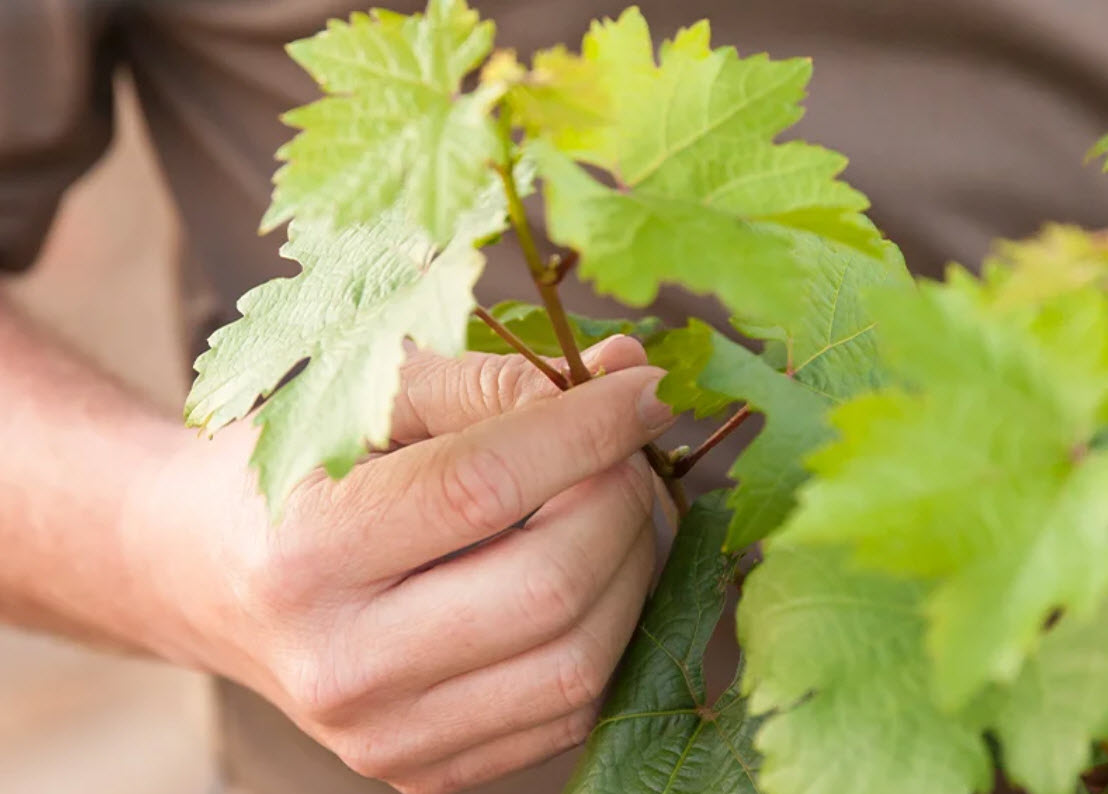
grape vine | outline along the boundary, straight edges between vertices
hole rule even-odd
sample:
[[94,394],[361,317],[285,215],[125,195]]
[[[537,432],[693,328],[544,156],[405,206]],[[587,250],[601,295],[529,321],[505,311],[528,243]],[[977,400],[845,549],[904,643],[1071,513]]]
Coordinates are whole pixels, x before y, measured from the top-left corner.
[[[523,354],[563,390],[589,379],[579,350],[614,333],[635,334],[667,372],[658,394],[677,411],[722,418],[719,429],[694,448],[644,450],[683,517],[676,543],[567,792],[592,794],[764,792],[768,794],[970,794],[1007,781],[1034,794],[1070,794],[1097,778],[1108,730],[1108,283],[1108,237],[1054,224],[1029,241],[999,243],[978,276],[953,266],[943,282],[912,283],[899,250],[867,219],[868,199],[839,178],[846,158],[816,145],[775,138],[799,119],[812,64],[711,47],[707,20],[678,31],[657,49],[638,9],[594,22],[576,52],[558,45],[521,64],[511,50],[494,50],[495,27],[460,0],[431,0],[423,14],[360,13],[288,48],[325,96],[284,116],[299,132],[282,150],[266,230],[290,221],[284,255],[302,264],[301,274],[260,285],[240,299],[242,318],[212,335],[186,406],[187,422],[212,432],[251,413],[262,429],[252,462],[275,519],[294,484],[318,466],[341,478],[373,447],[386,447],[406,340],[448,357],[466,350]],[[657,319],[592,319],[565,310],[558,287],[571,272],[632,308],[648,307],[664,284],[713,297],[731,313],[730,327],[665,328]],[[737,624],[744,660],[724,694],[711,697],[701,669],[706,643],[754,543],[763,553],[743,582]],[[510,229],[539,300],[478,307],[472,292],[486,261],[481,250]],[[765,424],[730,468],[734,486],[687,503],[681,480],[718,441],[757,413]],[[521,202],[541,182],[545,228],[532,228]],[[1089,151],[1090,162],[1108,156],[1107,137]],[[544,259],[540,241],[564,253]]]

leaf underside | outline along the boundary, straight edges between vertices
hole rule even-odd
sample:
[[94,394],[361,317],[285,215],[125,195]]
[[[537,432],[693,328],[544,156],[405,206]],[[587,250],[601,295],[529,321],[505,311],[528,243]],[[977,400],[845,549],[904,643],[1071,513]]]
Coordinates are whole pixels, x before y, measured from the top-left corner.
[[[195,362],[198,375],[186,404],[186,422],[211,432],[247,414],[259,399],[269,397],[254,419],[263,428],[251,462],[259,471],[259,483],[274,515],[294,485],[321,463],[332,477],[344,476],[370,446],[383,447],[389,443],[392,402],[399,388],[399,369],[405,357],[404,340],[449,357],[464,351],[468,315],[475,304],[471,291],[484,265],[484,257],[473,245],[503,226],[504,210],[500,201],[487,197],[482,206],[467,215],[453,240],[440,251],[426,234],[397,212],[380,217],[375,224],[355,224],[337,232],[328,221],[295,221],[282,253],[304,266],[299,276],[264,283],[239,299],[241,319],[217,331],[209,341],[211,348]],[[277,391],[278,386],[298,363],[307,361],[305,368]]]

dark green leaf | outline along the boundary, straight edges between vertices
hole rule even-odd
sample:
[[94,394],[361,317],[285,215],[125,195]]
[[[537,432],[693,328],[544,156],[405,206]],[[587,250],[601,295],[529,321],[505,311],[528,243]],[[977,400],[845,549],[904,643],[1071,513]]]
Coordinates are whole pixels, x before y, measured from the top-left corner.
[[755,794],[759,757],[750,744],[757,722],[748,718],[735,681],[717,701],[709,704],[702,667],[705,648],[721,615],[728,586],[735,574],[736,556],[720,553],[729,518],[720,492],[699,499],[682,522],[662,578],[646,608],[640,627],[624,658],[602,716],[587,745],[586,753],[565,794]]

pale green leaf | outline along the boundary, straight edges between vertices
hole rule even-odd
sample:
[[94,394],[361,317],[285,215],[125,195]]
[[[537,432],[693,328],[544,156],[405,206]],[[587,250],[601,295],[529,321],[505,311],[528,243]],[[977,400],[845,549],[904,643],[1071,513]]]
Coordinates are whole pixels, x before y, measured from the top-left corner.
[[[532,350],[542,356],[561,357],[562,352],[545,309],[540,306],[520,301],[511,300],[498,303],[489,310],[490,314],[518,337]],[[615,334],[634,336],[644,343],[651,343],[661,332],[661,323],[657,318],[647,317],[639,320],[591,318],[569,312],[567,318],[578,348],[583,350]],[[487,353],[506,354],[515,352],[513,348],[478,318],[470,318],[467,336],[467,349]]]
[[482,72],[482,82],[504,86],[506,103],[510,109],[512,122],[532,137],[547,139],[560,149],[574,151],[595,145],[607,120],[609,104],[608,88],[596,63],[568,52],[563,45],[534,53],[530,70],[524,69],[511,51],[500,51],[494,54]]
[[765,757],[759,783],[767,794],[888,794],[960,794],[988,790],[992,783],[989,754],[975,726],[938,708],[931,697],[923,639],[926,624],[920,608],[925,586],[907,580],[852,568],[845,552],[832,548],[806,549],[777,544],[746,580],[738,615],[739,638],[747,657],[743,684],[752,714],[774,711],[755,740]]
[[989,680],[1009,680],[1016,674],[1049,613],[1060,607],[1078,616],[1089,616],[1108,590],[1108,467],[1093,446],[1105,420],[1108,397],[1108,296],[1093,287],[1061,292],[1049,281],[1042,300],[1012,299],[1032,283],[1009,252],[1015,270],[1008,279],[993,273],[984,285],[955,269],[947,286],[925,285],[920,291],[890,290],[874,301],[885,362],[904,386],[864,396],[838,409],[832,418],[842,440],[811,458],[819,478],[802,494],[801,507],[779,537],[790,543],[850,544],[862,564],[903,575],[938,580],[927,604],[929,645],[940,703],[961,705]]
[[[263,428],[251,462],[258,469],[260,485],[275,515],[294,484],[320,464],[333,477],[342,477],[366,451],[366,444],[382,447],[388,444],[393,399],[398,389],[405,339],[446,356],[463,351],[468,317],[475,303],[471,292],[485,262],[474,243],[503,226],[504,208],[491,198],[466,216],[456,237],[442,250],[398,212],[386,213],[373,225],[357,224],[336,231],[328,221],[295,221],[290,228],[290,240],[281,253],[303,265],[303,272],[292,278],[275,279],[248,292],[238,302],[243,318],[217,331],[209,340],[211,348],[196,361],[198,376],[186,404],[187,423],[213,431],[247,414],[259,398],[269,397],[254,419]],[[286,375],[302,361],[308,361],[303,371],[273,394]]]
[[710,702],[702,668],[706,647],[724,607],[727,587],[736,572],[737,557],[719,552],[729,519],[719,493],[698,500],[681,524],[662,577],[646,607],[640,626],[624,657],[604,709],[566,794],[724,794],[758,794],[755,782],[760,759],[750,744],[758,722],[748,716],[736,682],[714,702]]
[[439,244],[448,239],[460,214],[471,207],[489,177],[488,163],[499,151],[489,112],[501,90],[487,85],[470,94],[459,94],[462,79],[483,60],[491,48],[494,26],[484,21],[461,0],[430,0],[425,14],[406,16],[383,11],[352,15],[350,22],[332,21],[324,32],[289,45],[289,53],[311,74],[329,96],[285,114],[285,122],[302,131],[277,153],[287,163],[276,173],[273,200],[262,224],[268,230],[295,216],[310,219],[332,219],[338,228],[354,222],[369,222],[388,209],[400,207]]

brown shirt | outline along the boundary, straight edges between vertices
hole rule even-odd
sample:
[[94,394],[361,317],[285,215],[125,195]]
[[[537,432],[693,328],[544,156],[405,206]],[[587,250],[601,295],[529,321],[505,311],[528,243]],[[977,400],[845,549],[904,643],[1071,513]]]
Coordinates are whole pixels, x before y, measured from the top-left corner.
[[[1103,0],[695,0],[639,0],[658,35],[707,15],[713,20],[714,41],[778,56],[813,55],[816,69],[806,116],[796,133],[850,155],[848,177],[874,200],[873,218],[902,246],[915,271],[934,275],[948,259],[977,263],[992,237],[1027,235],[1048,219],[1103,226],[1108,215],[1108,181],[1081,165],[1082,153],[1108,126],[1108,4]],[[112,136],[111,72],[122,64],[132,70],[146,116],[185,228],[189,266],[183,269],[191,339],[196,352],[210,329],[232,318],[235,298],[248,287],[292,268],[275,254],[279,239],[254,235],[268,196],[274,149],[291,134],[276,121],[279,112],[311,98],[314,88],[283,52],[281,44],[319,29],[326,19],[369,4],[341,0],[0,0],[0,271],[30,267],[63,192],[103,151]],[[359,779],[260,700],[231,684],[220,683],[223,768],[232,790],[264,794],[368,794],[386,787]],[[499,22],[499,43],[525,51],[559,41],[576,42],[592,16],[618,13],[625,2],[570,0],[488,0],[475,5]],[[520,263],[497,251],[479,288],[485,301],[531,293]],[[557,792],[570,762],[563,759],[481,790],[488,792]],[[688,314],[713,316],[714,308],[671,290],[664,293],[656,313],[678,323]],[[567,302],[584,313],[622,312],[571,284]],[[718,452],[696,491],[720,479],[729,455]],[[712,663],[733,667],[735,652],[724,649]],[[401,11],[416,10],[413,0],[380,1]]]

